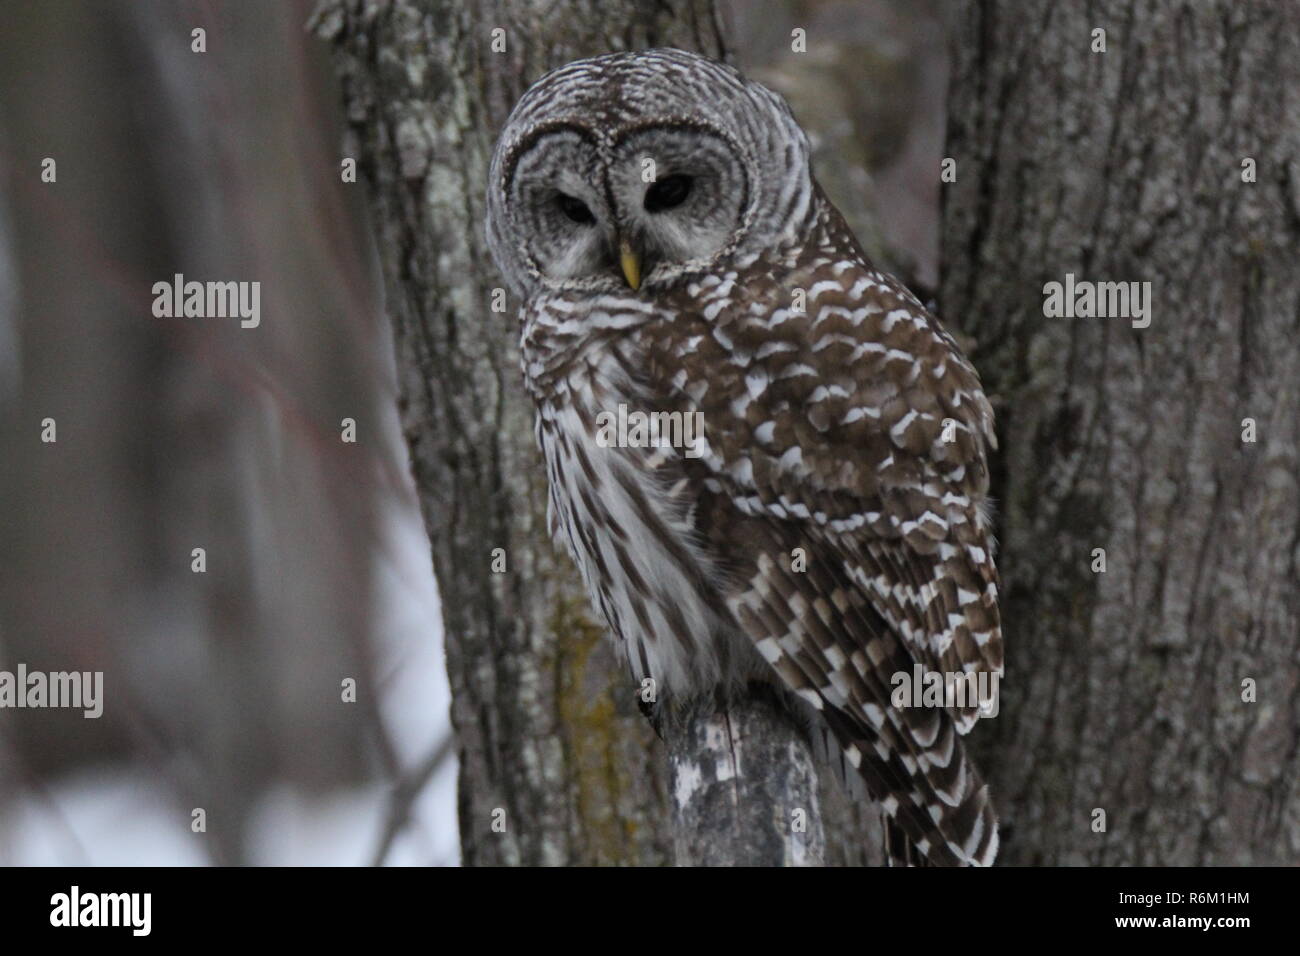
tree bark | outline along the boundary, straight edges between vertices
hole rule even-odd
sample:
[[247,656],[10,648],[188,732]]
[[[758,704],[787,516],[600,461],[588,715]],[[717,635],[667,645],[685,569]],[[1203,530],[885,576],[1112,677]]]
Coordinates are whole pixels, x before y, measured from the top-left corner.
[[[759,696],[721,708],[695,701],[671,746],[672,764],[636,709],[635,689],[614,657],[567,555],[559,554],[547,534],[545,476],[532,433],[533,410],[519,378],[517,301],[498,313],[490,305],[499,285],[483,236],[486,171],[497,133],[522,91],[547,70],[581,56],[668,44],[725,57],[722,31],[711,0],[645,4],[629,0],[460,4],[437,0],[405,0],[379,5],[353,0],[325,0],[312,18],[313,29],[334,43],[350,131],[344,154],[357,157],[369,188],[401,381],[400,408],[445,614],[445,637],[460,761],[459,804],[463,861],[467,864],[656,864],[680,862],[806,863],[823,859],[819,802],[807,743],[788,715]],[[840,808],[833,825],[840,840],[860,841],[857,808]],[[804,810],[803,831],[792,826],[792,809]],[[493,52],[494,29],[505,48]]]
[[793,730],[785,706],[773,695],[754,692],[742,700],[718,703],[705,699],[696,700],[667,739],[671,777],[676,860],[679,865],[725,866],[821,866],[826,862],[826,844],[819,793],[819,772],[807,741]]
[[[947,154],[957,161],[957,181],[945,187],[941,314],[976,340],[972,357],[998,410],[1001,451],[994,461],[1008,667],[1000,717],[974,735],[1004,823],[1002,862],[1026,864],[1283,864],[1300,858],[1300,671],[1296,652],[1300,626],[1300,270],[1300,7],[1285,0],[1060,4],[1045,0],[983,0],[966,5],[956,33]],[[1148,328],[1122,318],[1046,318],[1043,286],[1068,274],[1090,281],[1151,281],[1153,307]],[[1093,52],[1095,28],[1105,29],[1106,52]],[[1257,441],[1243,440],[1244,419],[1255,420]],[[1102,548],[1106,571],[1093,570]]]

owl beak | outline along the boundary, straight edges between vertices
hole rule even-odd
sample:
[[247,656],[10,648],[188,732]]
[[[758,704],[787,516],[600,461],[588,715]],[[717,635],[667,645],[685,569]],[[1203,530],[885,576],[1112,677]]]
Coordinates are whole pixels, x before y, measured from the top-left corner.
[[641,282],[641,262],[640,257],[633,249],[627,240],[621,240],[620,245],[620,265],[624,276],[628,284],[634,291],[638,290]]

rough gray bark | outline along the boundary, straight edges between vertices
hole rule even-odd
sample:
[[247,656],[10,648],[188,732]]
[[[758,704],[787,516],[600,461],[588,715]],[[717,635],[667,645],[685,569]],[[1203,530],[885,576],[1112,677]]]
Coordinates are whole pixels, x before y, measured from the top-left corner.
[[715,707],[713,701],[699,699],[667,738],[671,777],[676,860],[679,865],[820,866],[827,862],[818,785],[818,770],[806,741],[791,731],[787,710],[777,700],[762,694]]
[[[941,314],[976,338],[973,358],[999,411],[1002,448],[996,459],[1008,669],[1000,717],[975,735],[1005,823],[1003,862],[1061,864],[1283,864],[1299,859],[1300,630],[1300,270],[1300,8],[1292,2],[1100,2],[1085,5],[1009,0],[968,4],[956,29],[947,154],[957,160],[957,182],[945,187]],[[1068,274],[1092,281],[1151,281],[1154,304],[1150,327],[1134,329],[1128,319],[1044,318],[1043,286]],[[1105,28],[1107,52],[1091,52],[1092,29]],[[1257,420],[1258,442],[1243,442],[1244,418]],[[1258,682],[1258,703],[1244,702],[1242,681]],[[1107,832],[1092,832],[1094,808],[1106,810]],[[1242,181],[1247,156],[1257,163],[1258,182]],[[1092,571],[1095,548],[1105,548],[1106,571]]]
[[[326,0],[312,17],[314,30],[334,43],[351,133],[344,154],[356,156],[368,182],[401,378],[401,413],[443,600],[447,653],[461,770],[459,797],[462,850],[465,864],[640,864],[673,862],[675,843],[684,862],[804,862],[819,859],[822,834],[806,742],[787,716],[760,700],[738,701],[724,715],[702,704],[673,743],[675,780],[663,750],[637,711],[633,687],[611,653],[568,557],[557,552],[545,529],[545,477],[532,434],[533,409],[520,384],[515,301],[499,314],[488,305],[500,282],[491,266],[483,235],[485,176],[495,137],[515,101],[540,74],[573,58],[623,49],[669,44],[723,56],[722,32],[710,0],[647,4],[627,0],[464,4],[407,0],[380,5],[354,0]],[[844,809],[834,828],[844,846],[860,844],[856,810]],[[705,786],[693,775],[702,768],[741,768],[744,780],[717,775]],[[718,816],[723,802],[767,801],[734,817]],[[806,808],[808,832],[791,832],[789,806]],[[492,30],[504,30],[505,52],[491,52]],[[505,573],[491,571],[496,548],[504,549]]]

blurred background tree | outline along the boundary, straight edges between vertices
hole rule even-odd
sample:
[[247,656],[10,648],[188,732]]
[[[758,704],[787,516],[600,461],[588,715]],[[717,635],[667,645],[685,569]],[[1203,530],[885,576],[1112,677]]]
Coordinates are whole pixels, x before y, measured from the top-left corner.
[[[425,750],[446,733],[445,696],[430,679],[400,690],[389,675],[402,658],[437,664],[414,643],[437,638],[437,603],[424,560],[393,527],[409,525],[415,509],[391,407],[395,388],[366,230],[339,176],[335,98],[323,57],[303,31],[307,5],[56,2],[0,11],[0,79],[6,273],[0,370],[0,668],[104,670],[106,706],[99,721],[60,711],[0,711],[0,860],[82,862],[184,860],[235,863],[339,856],[308,845],[316,825],[329,829],[330,811],[355,800],[359,823],[334,829],[335,840],[369,842],[387,804],[384,783],[414,744],[392,740],[382,709],[418,689],[442,695],[436,710],[417,710],[402,727]],[[178,273],[196,279],[261,281],[263,322],[245,331],[236,320],[154,318],[151,286]],[[397,608],[424,607],[421,631],[395,628]],[[454,841],[416,851],[419,858],[455,860]],[[340,701],[346,677],[360,683],[356,706]],[[191,833],[191,809],[207,811],[207,834]],[[41,444],[40,421],[57,421],[57,443]],[[340,441],[345,416],[357,420],[357,444]],[[206,573],[190,570],[195,547],[206,549]],[[45,157],[55,160],[56,182],[40,180]],[[205,53],[192,50],[193,29],[205,30]]]

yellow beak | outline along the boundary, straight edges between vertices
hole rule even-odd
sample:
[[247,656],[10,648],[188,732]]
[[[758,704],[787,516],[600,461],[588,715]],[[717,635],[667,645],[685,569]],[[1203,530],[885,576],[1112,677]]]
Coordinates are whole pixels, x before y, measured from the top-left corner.
[[638,290],[641,281],[640,262],[639,257],[627,241],[623,240],[620,244],[620,263],[623,274],[629,286],[634,290]]

